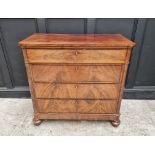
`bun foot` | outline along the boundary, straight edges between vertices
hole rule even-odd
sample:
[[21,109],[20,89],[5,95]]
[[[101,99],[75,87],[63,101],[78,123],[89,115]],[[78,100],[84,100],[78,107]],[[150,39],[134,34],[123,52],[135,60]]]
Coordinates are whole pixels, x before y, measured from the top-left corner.
[[118,127],[120,124],[120,120],[115,120],[111,122],[112,126],[114,127]]
[[35,126],[39,126],[41,123],[43,121],[34,117],[33,122],[33,123]]

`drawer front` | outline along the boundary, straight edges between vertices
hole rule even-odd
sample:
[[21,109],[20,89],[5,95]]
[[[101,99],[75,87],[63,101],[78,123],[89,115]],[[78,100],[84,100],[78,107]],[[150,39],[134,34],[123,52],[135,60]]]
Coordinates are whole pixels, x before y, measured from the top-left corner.
[[78,65],[70,66],[64,66],[58,65],[60,66],[50,65],[33,65],[32,69],[33,75],[33,80],[36,82],[54,82],[61,83],[73,82],[81,82],[85,83],[92,82],[97,82],[114,83],[118,83],[120,79],[121,67],[122,66],[102,66],[104,65],[98,66],[76,66]]
[[92,114],[99,113],[116,113],[117,104],[117,100],[66,100],[48,99],[37,99],[37,111],[41,113],[75,113],[75,112],[82,113],[88,113]]
[[77,112],[77,102],[74,100],[61,100],[49,99],[51,100],[45,99],[37,99],[37,111],[41,113],[48,113],[53,112],[57,113],[61,112],[59,113],[64,112]]
[[117,100],[78,100],[78,106],[77,111],[80,113],[116,113],[117,104]]
[[42,83],[34,83],[34,87],[35,93],[37,98],[68,98],[87,99],[117,99],[118,97],[119,88],[119,84],[60,84]]
[[126,50],[58,50],[40,49],[29,49],[28,51],[27,49],[27,54],[28,62],[33,63],[124,63],[126,56]]

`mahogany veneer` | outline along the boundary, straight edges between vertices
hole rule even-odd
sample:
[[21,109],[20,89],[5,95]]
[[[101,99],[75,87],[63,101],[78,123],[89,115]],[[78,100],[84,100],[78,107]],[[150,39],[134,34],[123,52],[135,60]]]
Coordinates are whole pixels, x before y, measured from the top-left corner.
[[121,123],[119,119],[120,113],[120,107],[127,69],[130,57],[131,49],[134,45],[133,42],[118,34],[112,35],[97,35],[89,34],[85,35],[53,34],[34,34],[19,43],[22,48],[27,71],[30,89],[33,102],[34,112],[34,118],[33,120],[35,125],[40,125],[41,120],[48,119],[85,120],[110,120],[113,126],[117,126]]

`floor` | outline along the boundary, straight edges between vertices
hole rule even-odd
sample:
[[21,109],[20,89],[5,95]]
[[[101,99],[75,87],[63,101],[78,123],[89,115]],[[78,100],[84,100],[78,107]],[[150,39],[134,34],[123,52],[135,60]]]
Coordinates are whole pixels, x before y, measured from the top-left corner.
[[155,135],[155,100],[123,100],[121,110],[121,125],[117,128],[112,127],[109,122],[99,121],[45,121],[39,126],[34,126],[32,123],[33,112],[31,99],[8,99],[0,98],[0,135],[13,136],[65,136],[69,135],[74,136],[72,135],[79,136],[102,136],[107,135],[116,136],[114,135],[121,136],[132,136],[136,135],[139,136]]

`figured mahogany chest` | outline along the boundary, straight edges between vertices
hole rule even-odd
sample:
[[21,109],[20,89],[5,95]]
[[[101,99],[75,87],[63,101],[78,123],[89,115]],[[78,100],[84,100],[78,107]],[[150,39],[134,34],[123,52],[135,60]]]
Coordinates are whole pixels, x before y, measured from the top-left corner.
[[39,125],[43,119],[55,119],[78,120],[107,120],[111,121],[113,126],[117,126],[121,123],[119,119],[120,113],[120,107],[123,90],[132,47],[135,46],[133,42],[118,34],[114,35],[92,35],[94,34],[82,35],[56,34],[35,34],[20,42],[19,43],[22,48],[26,67],[33,104],[34,110],[34,117],[33,121],[35,125]]

